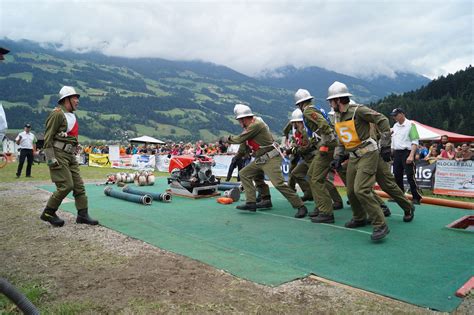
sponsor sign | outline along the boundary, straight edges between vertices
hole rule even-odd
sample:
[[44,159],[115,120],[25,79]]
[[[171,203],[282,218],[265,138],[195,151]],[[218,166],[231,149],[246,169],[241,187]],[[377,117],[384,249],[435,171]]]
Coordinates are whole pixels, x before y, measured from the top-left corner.
[[100,167],[110,167],[111,165],[108,154],[91,154],[93,153],[89,154],[89,159],[88,163],[89,166]]
[[132,164],[131,168],[133,169],[140,170],[154,170],[156,162],[155,155],[142,155],[136,154],[132,156]]
[[439,160],[436,164],[436,173],[434,187],[434,194],[440,194],[467,197],[474,197],[474,161]]

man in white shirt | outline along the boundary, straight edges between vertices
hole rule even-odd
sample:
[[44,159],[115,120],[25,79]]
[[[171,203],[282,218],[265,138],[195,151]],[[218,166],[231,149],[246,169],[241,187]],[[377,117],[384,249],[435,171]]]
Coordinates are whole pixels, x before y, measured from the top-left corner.
[[20,147],[20,154],[18,168],[17,167],[16,178],[20,178],[25,158],[27,159],[26,177],[31,177],[31,169],[33,162],[33,156],[36,151],[36,144],[37,140],[35,136],[31,131],[31,124],[25,124],[23,132],[19,133],[15,140]]
[[401,108],[395,108],[390,114],[396,122],[393,127],[392,140],[391,145],[394,159],[393,164],[393,171],[398,186],[404,191],[403,177],[405,172],[409,184],[413,199],[413,204],[419,204],[422,198],[415,179],[415,157],[419,142],[419,136],[416,127],[416,125],[406,118],[405,113]]

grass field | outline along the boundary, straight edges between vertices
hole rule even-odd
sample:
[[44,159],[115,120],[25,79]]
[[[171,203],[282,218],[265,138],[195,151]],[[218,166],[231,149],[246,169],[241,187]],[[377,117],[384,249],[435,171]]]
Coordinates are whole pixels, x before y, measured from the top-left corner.
[[[0,182],[16,182],[29,181],[27,182],[36,181],[50,181],[50,176],[48,167],[44,163],[38,164],[35,163],[32,169],[32,178],[26,178],[24,173],[26,165],[24,165],[21,177],[17,179],[15,174],[18,166],[19,165],[15,162],[7,164],[5,168],[0,169]],[[120,172],[118,169],[110,168],[101,168],[97,167],[81,166],[80,170],[82,178],[86,181],[106,180],[107,174]],[[166,176],[168,173],[159,172],[155,171],[155,176]],[[130,170],[131,173],[133,170]]]

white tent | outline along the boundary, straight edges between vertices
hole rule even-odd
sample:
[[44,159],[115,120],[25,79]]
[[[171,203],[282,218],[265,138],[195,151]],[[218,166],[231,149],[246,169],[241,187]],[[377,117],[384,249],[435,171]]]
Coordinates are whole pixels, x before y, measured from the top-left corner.
[[166,143],[162,141],[152,137],[148,136],[142,136],[140,137],[135,138],[128,140],[131,142],[147,143],[160,144],[164,144]]

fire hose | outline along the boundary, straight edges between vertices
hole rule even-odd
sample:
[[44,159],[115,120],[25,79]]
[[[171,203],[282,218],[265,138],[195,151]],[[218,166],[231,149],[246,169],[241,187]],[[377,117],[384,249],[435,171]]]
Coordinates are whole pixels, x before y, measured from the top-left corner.
[[230,190],[234,188],[238,188],[242,193],[243,189],[243,188],[241,184],[240,183],[236,183],[224,182],[226,183],[221,183],[219,184],[217,189],[220,191],[225,191]]
[[150,205],[152,204],[152,200],[153,198],[148,194],[141,196],[143,195],[136,195],[119,191],[114,191],[112,187],[106,187],[104,190],[104,194],[111,197],[128,201],[142,204],[146,205]]
[[29,314],[36,315],[40,313],[36,307],[31,303],[26,296],[25,296],[17,289],[6,280],[4,278],[0,278],[0,293],[2,293],[9,299],[25,314]]
[[127,185],[128,186],[123,187],[122,190],[125,193],[127,193],[135,195],[142,195],[140,196],[148,195],[152,197],[154,201],[155,200],[163,202],[168,203],[172,201],[172,195],[166,192],[164,193],[159,193],[147,192],[131,188],[131,187]]

